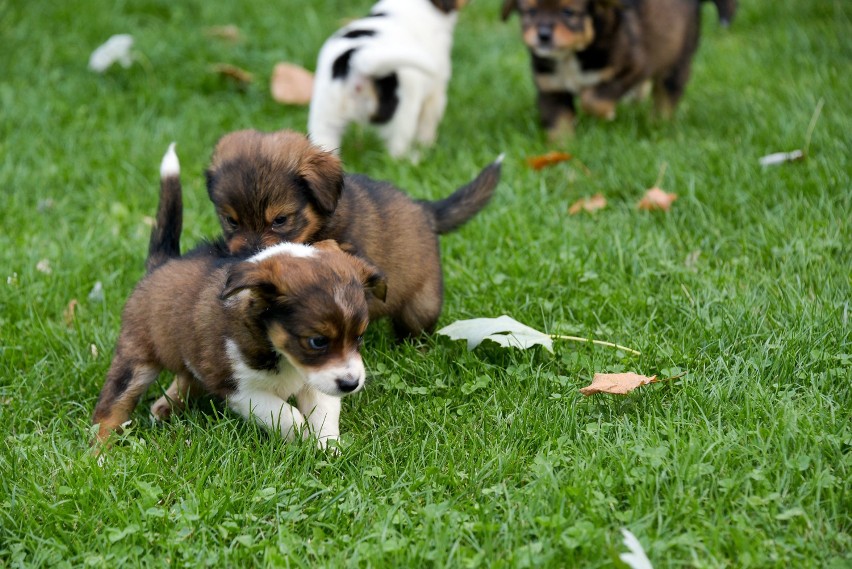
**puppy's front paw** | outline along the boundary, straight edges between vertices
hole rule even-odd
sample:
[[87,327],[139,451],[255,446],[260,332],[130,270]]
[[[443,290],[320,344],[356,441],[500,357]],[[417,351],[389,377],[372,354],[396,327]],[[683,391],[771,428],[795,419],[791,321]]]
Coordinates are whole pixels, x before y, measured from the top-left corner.
[[613,100],[601,99],[597,97],[592,89],[586,89],[581,94],[581,108],[587,113],[602,119],[611,121],[615,119],[616,113],[615,108],[616,104]]

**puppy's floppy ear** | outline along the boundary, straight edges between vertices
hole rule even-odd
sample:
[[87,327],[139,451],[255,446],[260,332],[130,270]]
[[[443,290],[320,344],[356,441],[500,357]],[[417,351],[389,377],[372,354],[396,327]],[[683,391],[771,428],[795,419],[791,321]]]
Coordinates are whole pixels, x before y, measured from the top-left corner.
[[250,290],[254,292],[256,297],[261,299],[279,296],[283,293],[269,278],[268,271],[252,262],[240,262],[231,266],[224,286],[220,294],[220,300],[224,301],[245,290]]
[[213,196],[213,189],[216,183],[217,175],[213,168],[208,168],[205,172],[206,187],[207,189],[208,195],[212,200]]
[[336,208],[343,189],[343,172],[341,163],[338,157],[317,147],[312,147],[298,166],[297,174],[305,183],[309,191],[309,197],[324,215],[330,215]]
[[384,274],[375,266],[361,257],[350,255],[354,261],[362,282],[366,291],[379,300],[385,303],[387,295],[387,280]]
[[501,12],[501,20],[506,21],[513,11],[518,10],[518,5],[517,0],[504,0]]

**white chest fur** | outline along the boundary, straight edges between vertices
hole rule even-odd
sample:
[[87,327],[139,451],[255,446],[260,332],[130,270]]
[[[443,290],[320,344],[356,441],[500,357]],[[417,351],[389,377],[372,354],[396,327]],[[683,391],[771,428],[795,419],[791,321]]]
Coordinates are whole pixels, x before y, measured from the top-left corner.
[[581,68],[580,62],[574,53],[567,55],[554,60],[555,67],[552,73],[535,73],[535,80],[537,87],[544,92],[568,91],[574,93],[578,93],[584,89],[594,86],[608,78],[610,74],[610,68],[585,71]]

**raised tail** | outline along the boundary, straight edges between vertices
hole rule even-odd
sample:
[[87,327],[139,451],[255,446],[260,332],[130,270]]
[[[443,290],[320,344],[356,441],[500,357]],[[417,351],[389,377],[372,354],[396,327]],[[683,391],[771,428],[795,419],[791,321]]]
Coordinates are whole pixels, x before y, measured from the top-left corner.
[[502,153],[495,161],[484,168],[475,179],[457,190],[447,198],[433,202],[427,201],[419,202],[433,215],[435,231],[439,234],[446,234],[458,228],[465,223],[488,204],[500,179],[504,156]]
[[711,2],[716,6],[719,17],[720,24],[724,27],[728,27],[733,21],[737,8],[737,0],[702,0]]
[[146,262],[146,269],[149,273],[169,260],[180,256],[180,237],[182,229],[182,189],[180,181],[180,166],[175,150],[175,142],[169,145],[168,149],[161,162],[160,177],[160,196],[155,224],[152,231],[149,243],[149,250]]

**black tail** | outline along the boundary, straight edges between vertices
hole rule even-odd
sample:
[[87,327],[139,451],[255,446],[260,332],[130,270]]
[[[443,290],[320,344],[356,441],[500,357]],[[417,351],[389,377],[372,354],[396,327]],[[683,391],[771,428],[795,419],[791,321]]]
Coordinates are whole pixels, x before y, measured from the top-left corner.
[[488,204],[500,179],[504,155],[500,155],[495,161],[484,168],[474,180],[457,190],[446,198],[435,202],[423,201],[419,202],[432,214],[436,234],[446,234],[460,227]]
[[180,237],[182,229],[182,189],[179,176],[180,170],[178,159],[174,149],[176,143],[171,143],[161,163],[160,178],[160,196],[155,225],[152,230],[150,239],[148,256],[146,262],[146,269],[149,273],[169,260],[180,256]]
[[728,27],[733,21],[737,7],[737,0],[701,0],[704,1],[711,1],[716,6],[718,13],[720,22],[723,27]]

